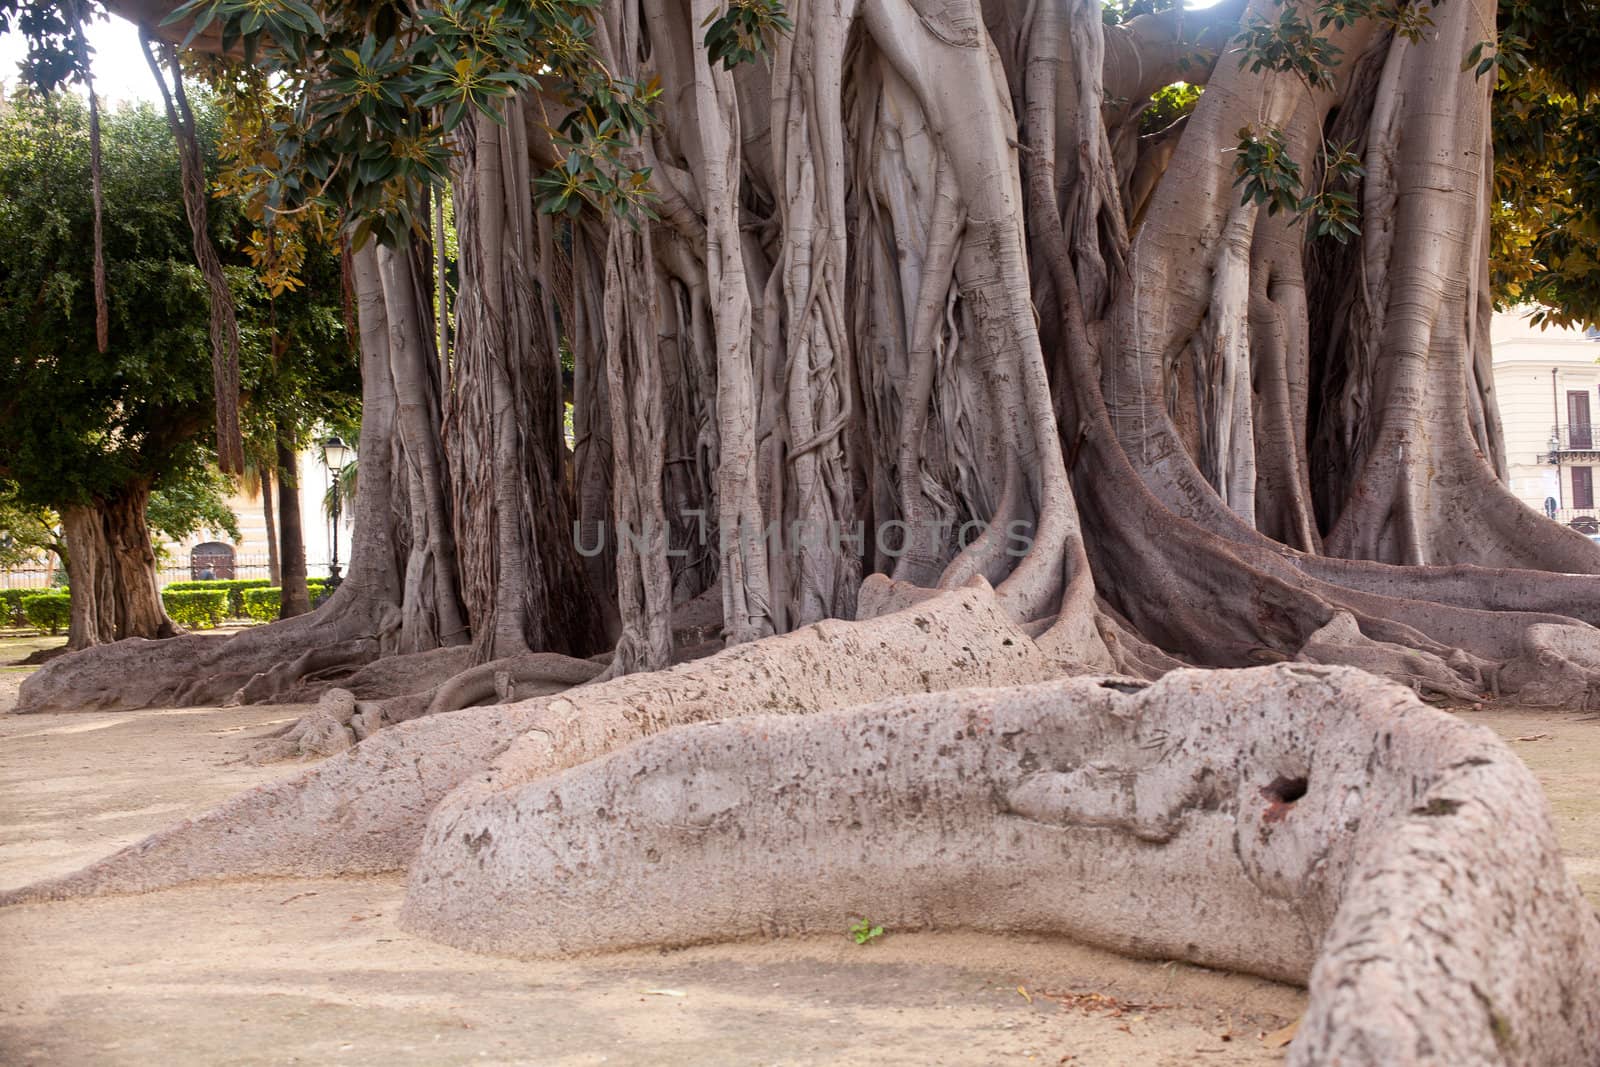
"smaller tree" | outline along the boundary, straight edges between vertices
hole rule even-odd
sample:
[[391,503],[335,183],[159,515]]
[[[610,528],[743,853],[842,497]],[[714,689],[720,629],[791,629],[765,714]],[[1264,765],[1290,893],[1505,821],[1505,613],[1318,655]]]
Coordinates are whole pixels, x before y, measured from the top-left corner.
[[[90,166],[86,109],[74,95],[20,96],[0,112],[0,241],[8,250],[0,274],[0,475],[15,484],[18,504],[59,513],[74,596],[70,646],[76,648],[129,636],[162,637],[177,632],[160,600],[151,522],[176,538],[203,526],[236,533],[236,524],[221,502],[224,484],[212,469],[204,435],[214,419],[206,285],[194,263],[182,199],[179,164],[166,121],[150,107],[128,108],[104,117],[105,261],[111,293],[109,347],[97,348],[91,275],[93,207],[82,177]],[[277,308],[242,248],[246,221],[233,200],[223,200],[208,215],[239,308],[244,364],[265,411],[281,412],[297,384],[332,389],[307,368],[327,356],[330,342],[343,351],[336,269],[324,254],[319,287],[295,296],[303,303]],[[215,108],[201,104],[198,123],[205,144],[215,145],[219,119]]]
[[82,176],[90,171],[87,108],[71,94],[18,97],[0,115],[0,243],[10,250],[0,268],[0,455],[0,474],[15,482],[20,502],[59,512],[74,595],[70,645],[76,648],[128,636],[161,637],[176,631],[160,602],[147,510],[151,494],[170,473],[192,470],[204,461],[197,434],[208,425],[210,398],[204,291],[190,257],[178,196],[177,164],[163,120],[148,108],[124,109],[103,122],[107,202],[116,205],[105,226],[106,266],[112,292],[108,351],[97,349],[92,287],[93,206]]

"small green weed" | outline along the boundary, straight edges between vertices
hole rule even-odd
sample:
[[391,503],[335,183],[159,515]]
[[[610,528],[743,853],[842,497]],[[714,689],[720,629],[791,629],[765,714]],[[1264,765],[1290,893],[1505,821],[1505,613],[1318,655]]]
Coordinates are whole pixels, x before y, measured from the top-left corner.
[[885,931],[883,926],[871,923],[868,919],[862,918],[852,924],[849,933],[857,945],[865,945],[883,936]]

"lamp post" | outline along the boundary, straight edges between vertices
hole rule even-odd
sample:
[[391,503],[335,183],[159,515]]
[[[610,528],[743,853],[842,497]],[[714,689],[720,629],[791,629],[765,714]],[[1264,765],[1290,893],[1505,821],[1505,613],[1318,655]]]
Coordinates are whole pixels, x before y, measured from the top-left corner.
[[342,505],[341,473],[349,459],[349,448],[337,435],[327,438],[322,444],[322,460],[333,479],[332,520],[332,554],[328,580],[325,586],[327,593],[331,594],[341,584],[339,556],[339,533]]

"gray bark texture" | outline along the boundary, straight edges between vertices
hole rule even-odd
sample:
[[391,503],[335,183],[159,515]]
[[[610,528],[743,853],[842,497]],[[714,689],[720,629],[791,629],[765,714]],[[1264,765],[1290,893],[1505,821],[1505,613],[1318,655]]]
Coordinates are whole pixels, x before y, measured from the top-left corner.
[[[0,897],[1,902],[173,886],[198,879],[410,870],[406,923],[472,949],[534,956],[827,927],[864,912],[892,926],[1056,930],[1128,952],[1183,958],[1311,984],[1313,1009],[1292,1052],[1297,1063],[1595,1063],[1596,920],[1563,872],[1537,785],[1493,739],[1421,706],[1415,696],[1600,706],[1600,549],[1512,498],[1486,370],[1491,83],[1460,67],[1467,49],[1496,35],[1491,0],[1439,3],[1414,41],[1369,18],[1327,31],[1341,58],[1319,87],[1245,62],[1227,44],[1248,16],[1279,17],[1274,0],[1147,14],[1113,27],[1089,0],[791,0],[765,61],[713,69],[702,45],[708,0],[607,0],[594,8],[592,47],[615,77],[660,77],[659,120],[622,151],[650,173],[658,219],[538,215],[529,185],[561,156],[553,131],[568,103],[532,94],[462,128],[452,178],[460,252],[453,328],[418,241],[351,252],[364,378],[357,524],[348,579],[318,612],[220,640],[122,641],[55,659],[23,684],[24,711],[319,698],[319,707],[256,754],[332,758],[69,876]],[[1240,198],[1234,144],[1259,123],[1274,125],[1309,181],[1324,140],[1348,142],[1361,160],[1362,235],[1345,247]],[[1152,94],[1180,79],[1206,86],[1193,111],[1156,136],[1139,133]],[[573,441],[561,436],[570,355]]]
[[437,810],[413,868],[402,925],[475,952],[537,957],[752,936],[841,931],[861,915],[891,930],[954,928],[1063,934],[1137,957],[1173,958],[1310,985],[1310,1005],[1290,1054],[1291,1064],[1591,1064],[1600,1045],[1600,922],[1563,867],[1547,804],[1529,771],[1492,733],[1425,706],[1404,689],[1349,669],[1290,664],[1236,672],[1173,671],[1150,687],[1114,678],[1076,678],[1015,687],[922,694],[798,718],[760,716],[668,730],[570,770],[529,781],[465,784]]
[[447,794],[471,777],[484,789],[524,782],[603,755],[617,746],[672,726],[739,715],[800,714],[887,698],[895,694],[955,688],[977,682],[1000,685],[1045,680],[1061,669],[998,607],[991,590],[981,583],[866,624],[830,620],[657,672],[627,676],[561,695],[427,716],[382,731],[298,776],[242,794],[211,812],[162,832],[71,875],[0,895],[0,903],[153,889],[207,879],[262,875],[317,876],[399,870],[409,866],[430,815]]

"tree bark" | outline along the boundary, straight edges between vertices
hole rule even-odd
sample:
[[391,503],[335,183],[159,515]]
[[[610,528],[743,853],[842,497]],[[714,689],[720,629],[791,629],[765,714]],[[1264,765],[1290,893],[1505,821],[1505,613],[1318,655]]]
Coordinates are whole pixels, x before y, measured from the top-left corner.
[[556,317],[546,309],[555,263],[554,242],[542,239],[527,189],[530,182],[524,106],[516,97],[507,101],[501,123],[479,116],[462,135],[454,181],[460,237],[461,296],[457,303],[456,343],[445,403],[445,436],[463,601],[474,633],[475,657],[482,663],[531,650],[589,655],[602,650],[605,640],[598,608],[572,538],[573,503],[561,430],[563,410]]
[[280,549],[274,505],[272,473],[271,469],[262,469],[260,475],[263,516],[268,553],[269,579],[272,585],[281,587]]
[[72,597],[68,649],[77,650],[130,637],[165,638],[180,632],[162,607],[154,550],[146,516],[150,485],[135,481],[113,497],[85,505],[68,506],[61,511]]
[[281,570],[280,599],[280,618],[289,618],[309,612],[311,607],[307,585],[307,563],[303,536],[297,453],[281,436],[276,443],[277,470],[280,488],[279,497],[279,530],[281,545],[279,563]]

